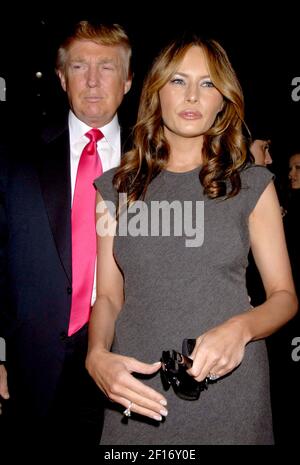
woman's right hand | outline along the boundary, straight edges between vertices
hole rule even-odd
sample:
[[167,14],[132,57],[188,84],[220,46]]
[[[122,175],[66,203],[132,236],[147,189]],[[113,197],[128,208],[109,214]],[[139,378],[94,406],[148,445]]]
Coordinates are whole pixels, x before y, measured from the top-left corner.
[[131,373],[137,373],[150,375],[158,371],[161,367],[161,363],[148,364],[141,362],[134,358],[112,353],[103,349],[99,351],[94,351],[89,353],[86,360],[86,367],[90,375],[99,387],[111,401],[119,403],[126,409],[130,406],[131,411],[159,421],[168,413],[166,409],[167,402],[164,396],[135,378]]

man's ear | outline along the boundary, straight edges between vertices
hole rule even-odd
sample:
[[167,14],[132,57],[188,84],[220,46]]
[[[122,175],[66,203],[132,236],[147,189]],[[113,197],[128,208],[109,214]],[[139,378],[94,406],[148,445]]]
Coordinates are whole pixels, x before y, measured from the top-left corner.
[[66,91],[66,80],[65,73],[60,70],[59,71],[58,69],[57,74],[60,80],[61,85],[64,91]]
[[124,90],[124,95],[128,93],[131,87],[132,83],[132,79],[127,79],[125,83]]

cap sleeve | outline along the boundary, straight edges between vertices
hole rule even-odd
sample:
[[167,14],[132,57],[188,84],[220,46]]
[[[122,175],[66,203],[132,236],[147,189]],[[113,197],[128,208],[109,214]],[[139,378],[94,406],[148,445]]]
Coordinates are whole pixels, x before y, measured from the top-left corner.
[[118,194],[116,190],[113,185],[113,178],[116,172],[116,168],[112,168],[104,173],[94,181],[94,185],[95,189],[99,192],[104,201],[106,202],[107,206],[111,213],[113,213],[117,207]]
[[242,191],[246,198],[246,206],[249,216],[255,207],[261,195],[269,184],[274,178],[274,174],[269,171],[266,167],[258,165],[253,164],[245,168],[241,173]]

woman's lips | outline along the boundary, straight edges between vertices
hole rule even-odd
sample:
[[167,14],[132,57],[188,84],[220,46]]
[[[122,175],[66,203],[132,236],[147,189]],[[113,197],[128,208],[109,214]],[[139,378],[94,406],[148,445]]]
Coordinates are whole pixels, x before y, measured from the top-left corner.
[[195,111],[186,110],[179,113],[179,116],[185,119],[193,120],[194,119],[198,119],[202,118],[202,114],[200,112],[196,111]]

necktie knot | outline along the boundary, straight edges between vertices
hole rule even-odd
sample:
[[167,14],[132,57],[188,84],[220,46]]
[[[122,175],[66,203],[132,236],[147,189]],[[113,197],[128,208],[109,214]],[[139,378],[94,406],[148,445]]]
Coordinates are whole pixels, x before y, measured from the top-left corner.
[[100,130],[96,128],[93,128],[85,134],[90,140],[92,142],[97,142],[103,138],[104,136],[102,132]]
[[97,148],[96,150],[96,145],[98,141],[102,139],[104,136],[100,130],[96,128],[94,128],[84,134],[90,139],[90,142],[88,142],[85,148],[85,150],[88,155],[92,155],[96,154]]

